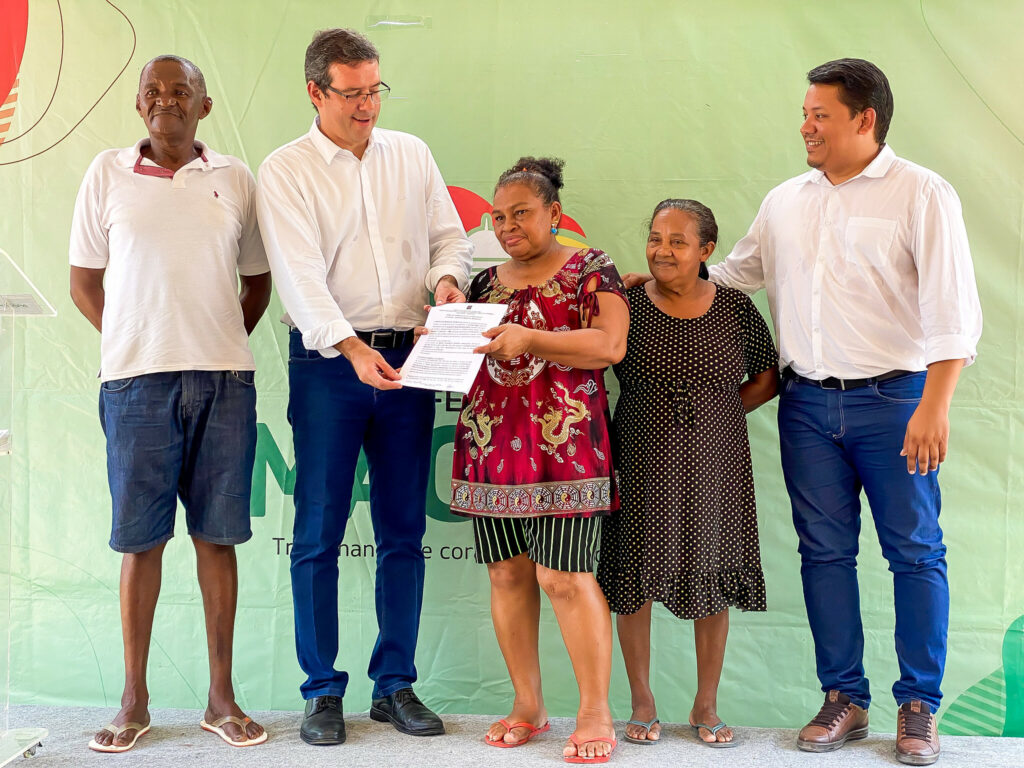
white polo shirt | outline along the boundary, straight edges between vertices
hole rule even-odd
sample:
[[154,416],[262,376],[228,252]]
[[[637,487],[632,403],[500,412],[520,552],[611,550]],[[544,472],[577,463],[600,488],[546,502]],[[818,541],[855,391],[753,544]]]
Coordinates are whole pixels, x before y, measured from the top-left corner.
[[271,153],[259,168],[259,220],[273,271],[275,285],[287,313],[283,321],[301,330],[304,346],[330,358],[339,354],[334,345],[354,334],[354,330],[409,329],[424,322],[429,295],[443,275],[452,275],[464,288],[469,280],[473,249],[428,146],[414,135],[374,127],[362,159],[332,143],[314,122],[308,133]]
[[780,351],[780,365],[808,378],[866,378],[893,370],[923,371],[931,362],[962,358],[968,366],[974,361],[982,328],[982,314],[960,201],[952,187],[936,173],[898,157],[887,144],[860,174],[836,186],[818,169],[786,181],[768,193],[749,231],[723,262],[708,268],[713,281],[751,293],[765,287]]
[[249,347],[239,297],[239,277],[268,273],[269,266],[259,233],[255,205],[255,181],[249,169],[237,158],[221,155],[197,141],[202,156],[173,173],[140,156],[141,148],[149,143],[148,137],[131,148],[101,152],[89,167],[77,197],[70,240],[70,263],[74,266],[104,270],[105,301],[102,319],[101,381],[152,373],[182,370],[255,370],[255,362]]

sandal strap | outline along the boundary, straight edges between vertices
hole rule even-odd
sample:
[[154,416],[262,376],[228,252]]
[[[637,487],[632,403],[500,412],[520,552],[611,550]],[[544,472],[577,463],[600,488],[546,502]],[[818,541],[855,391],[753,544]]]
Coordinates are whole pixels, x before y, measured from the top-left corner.
[[103,727],[99,730],[104,730],[113,734],[115,738],[120,735],[129,730],[133,730],[140,731],[148,726],[148,723],[129,722],[117,727],[113,722]]
[[660,723],[659,718],[655,718],[650,721],[629,720],[626,724],[631,724],[643,727],[650,731],[654,724]]
[[536,727],[531,723],[524,721],[510,724],[506,721],[501,721],[504,726],[510,731],[517,728],[523,728],[528,729],[531,731],[536,731],[541,729],[545,726]]
[[702,728],[710,732],[711,735],[716,736],[719,731],[728,726],[724,721],[721,721],[713,727],[703,723],[694,724],[692,727],[699,729]]
[[232,723],[240,727],[244,732],[247,725],[252,721],[250,717],[240,718],[230,715],[229,715],[207,724],[213,727],[218,728],[227,723]]
[[584,743],[602,742],[614,746],[617,742],[615,738],[596,737],[579,740],[575,732],[569,735],[569,740],[578,748]]

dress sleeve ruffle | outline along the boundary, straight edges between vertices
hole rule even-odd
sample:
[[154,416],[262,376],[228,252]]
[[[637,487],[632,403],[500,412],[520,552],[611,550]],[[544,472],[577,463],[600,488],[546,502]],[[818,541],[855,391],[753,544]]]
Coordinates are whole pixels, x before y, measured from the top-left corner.
[[600,309],[597,292],[608,292],[620,296],[628,304],[625,287],[615,265],[607,254],[592,248],[584,258],[578,286],[577,297],[581,320],[586,328],[591,326],[593,318],[599,315]]
[[740,294],[738,307],[744,342],[743,356],[746,375],[751,378],[773,367],[778,365],[778,354],[769,329],[763,317],[748,296]]

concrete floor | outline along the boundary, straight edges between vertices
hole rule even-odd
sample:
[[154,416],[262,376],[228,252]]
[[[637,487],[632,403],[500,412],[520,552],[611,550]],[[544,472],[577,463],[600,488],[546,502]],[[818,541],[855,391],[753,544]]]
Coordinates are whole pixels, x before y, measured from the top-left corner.
[[[571,719],[552,718],[552,730],[521,748],[499,750],[485,745],[481,737],[495,717],[446,715],[447,736],[420,739],[400,734],[389,725],[374,722],[365,714],[347,715],[348,742],[337,747],[310,747],[298,738],[299,712],[251,713],[271,734],[266,744],[248,748],[232,748],[197,726],[202,712],[190,710],[152,710],[152,728],[129,753],[98,754],[85,747],[95,730],[110,720],[116,710],[93,708],[11,707],[10,727],[41,726],[50,731],[35,757],[10,763],[17,768],[48,768],[52,766],[170,766],[174,768],[260,766],[315,768],[319,766],[414,766],[420,768],[459,766],[485,766],[491,768],[564,765],[560,751],[573,726]],[[700,766],[743,768],[770,766],[810,768],[866,768],[895,765],[892,734],[874,734],[833,753],[818,755],[797,751],[794,730],[736,727],[737,748],[712,750],[700,745],[685,725],[666,724],[660,744],[636,746],[622,740],[623,723],[616,723],[620,742],[609,764],[617,766],[642,766],[646,768]],[[1024,768],[1024,739],[943,736],[940,767]]]

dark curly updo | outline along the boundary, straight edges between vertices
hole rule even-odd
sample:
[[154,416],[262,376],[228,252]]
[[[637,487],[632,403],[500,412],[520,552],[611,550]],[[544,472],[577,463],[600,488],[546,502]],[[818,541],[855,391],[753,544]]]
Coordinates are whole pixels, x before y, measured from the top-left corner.
[[550,205],[554,202],[560,202],[559,191],[563,186],[562,170],[566,161],[556,158],[539,158],[528,156],[521,158],[510,168],[502,173],[495,187],[495,193],[500,188],[513,184],[522,184],[527,186],[542,199],[545,205]]

